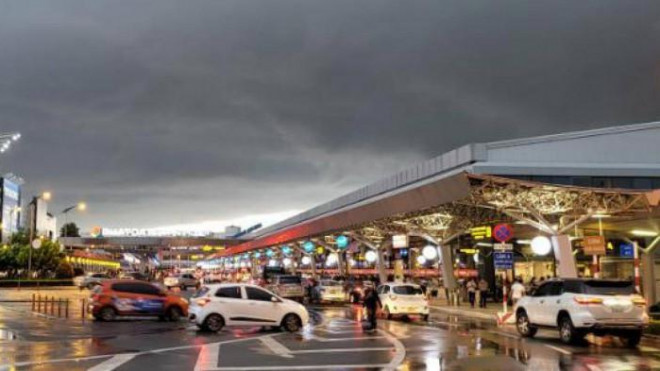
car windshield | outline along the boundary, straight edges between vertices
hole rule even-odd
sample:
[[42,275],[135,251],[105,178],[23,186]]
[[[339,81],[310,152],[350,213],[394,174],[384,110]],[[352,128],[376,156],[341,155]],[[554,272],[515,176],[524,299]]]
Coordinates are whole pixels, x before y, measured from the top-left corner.
[[341,286],[341,283],[337,281],[322,281],[321,284],[323,286]]
[[403,286],[394,286],[392,289],[393,293],[400,295],[420,295],[423,293],[420,287],[416,286],[412,286],[407,285]]
[[297,276],[280,276],[279,279],[279,283],[282,284],[301,284],[301,278]]
[[584,281],[584,294],[595,295],[631,295],[635,293],[635,289],[633,283],[629,281],[618,281],[596,280],[591,281]]

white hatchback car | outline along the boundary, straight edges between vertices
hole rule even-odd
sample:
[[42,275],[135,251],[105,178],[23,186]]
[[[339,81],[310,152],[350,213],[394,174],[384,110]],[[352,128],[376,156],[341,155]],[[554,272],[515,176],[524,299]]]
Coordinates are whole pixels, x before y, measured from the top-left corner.
[[558,328],[561,340],[565,343],[574,343],[581,339],[589,332],[598,336],[609,334],[624,338],[629,346],[634,347],[639,343],[644,328],[649,320],[644,299],[636,294],[634,285],[631,281],[591,279],[556,279],[548,281],[540,286],[531,295],[520,298],[515,309],[517,330],[523,337],[533,337],[540,327]]
[[318,285],[315,289],[315,297],[316,301],[323,302],[341,302],[346,300],[346,296],[341,282],[332,280],[321,280]]
[[387,283],[378,287],[377,292],[383,308],[383,314],[387,319],[391,319],[395,315],[416,315],[421,316],[427,322],[429,315],[429,303],[420,286],[412,284],[402,283]]
[[255,285],[237,284],[216,284],[203,286],[191,301],[189,308],[189,320],[204,330],[216,332],[221,330],[225,326],[278,326],[290,332],[298,331],[309,322],[309,314],[304,306],[291,300],[281,298],[269,291]]

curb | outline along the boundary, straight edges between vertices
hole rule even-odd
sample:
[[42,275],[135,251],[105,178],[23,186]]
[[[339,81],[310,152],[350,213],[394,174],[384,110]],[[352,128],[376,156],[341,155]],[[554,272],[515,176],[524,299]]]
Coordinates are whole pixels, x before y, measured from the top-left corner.
[[468,310],[457,309],[439,306],[435,306],[431,305],[430,308],[446,313],[462,317],[467,317],[497,322],[498,318],[496,314],[488,314],[476,312],[471,312]]

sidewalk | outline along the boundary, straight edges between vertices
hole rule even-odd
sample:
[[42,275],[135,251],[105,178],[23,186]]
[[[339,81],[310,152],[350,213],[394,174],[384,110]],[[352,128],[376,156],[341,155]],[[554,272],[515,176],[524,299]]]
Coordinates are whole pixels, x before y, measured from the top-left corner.
[[447,314],[478,319],[497,322],[498,318],[497,314],[503,309],[501,303],[488,303],[487,308],[471,308],[469,303],[463,303],[459,306],[450,306],[444,298],[430,299],[430,308]]

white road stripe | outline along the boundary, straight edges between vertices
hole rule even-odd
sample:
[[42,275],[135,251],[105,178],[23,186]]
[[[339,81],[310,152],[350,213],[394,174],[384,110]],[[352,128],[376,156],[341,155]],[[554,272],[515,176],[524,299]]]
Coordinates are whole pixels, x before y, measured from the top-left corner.
[[333,353],[356,352],[381,351],[390,351],[395,348],[389,347],[373,347],[371,348],[342,348],[319,349],[315,349],[292,351],[289,353],[294,354],[301,354],[322,353]]
[[395,348],[395,354],[393,358],[387,366],[382,369],[389,370],[393,370],[397,369],[399,365],[403,362],[406,354],[406,350],[405,347],[400,340],[393,336],[389,333],[383,330],[377,330],[386,337],[390,342],[394,344]]
[[123,354],[116,355],[109,359],[95,366],[88,369],[88,371],[110,371],[114,370],[120,366],[131,360],[136,357],[139,353],[127,353]]
[[203,345],[198,355],[197,361],[194,368],[194,371],[200,371],[205,370],[212,369],[217,367],[219,362],[219,354],[220,344],[216,343],[212,344],[207,344]]
[[264,345],[274,354],[286,358],[293,358],[291,351],[282,344],[275,340],[272,335],[267,337],[263,337],[259,339],[263,345]]
[[543,344],[547,347],[551,349],[566,355],[571,355],[572,353],[572,352],[562,348],[547,344]]

